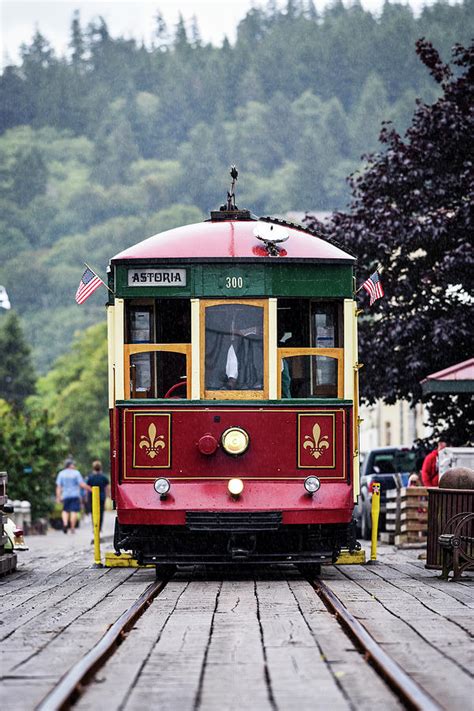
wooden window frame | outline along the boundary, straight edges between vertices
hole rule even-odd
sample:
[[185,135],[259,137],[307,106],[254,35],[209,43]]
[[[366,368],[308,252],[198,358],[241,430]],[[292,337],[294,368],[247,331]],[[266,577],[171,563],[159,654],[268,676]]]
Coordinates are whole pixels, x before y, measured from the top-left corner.
[[[268,299],[212,299],[200,300],[200,332],[201,336],[200,371],[200,389],[201,399],[208,400],[263,400],[268,399],[269,387],[269,370],[268,366],[269,358],[269,308]],[[263,308],[263,390],[205,390],[205,362],[206,344],[205,321],[206,308],[214,306],[225,305],[231,305],[236,304],[246,306],[254,306]]]
[[[161,352],[171,352],[184,354],[186,357],[186,398],[181,398],[190,400],[191,394],[191,378],[192,374],[191,351],[191,344],[124,344],[124,393],[129,396],[125,399],[133,399],[130,384],[130,364],[131,356],[138,353]],[[152,398],[155,399],[163,399],[161,398]]]
[[[278,398],[282,400],[281,391],[281,382],[282,378],[281,365],[281,360],[286,357],[305,356],[311,355],[316,356],[322,356],[332,358],[337,361],[337,399],[343,399],[344,395],[344,348],[278,348],[277,353],[277,358]],[[318,399],[316,395],[311,398],[306,399]],[[285,398],[286,401],[294,398]]]

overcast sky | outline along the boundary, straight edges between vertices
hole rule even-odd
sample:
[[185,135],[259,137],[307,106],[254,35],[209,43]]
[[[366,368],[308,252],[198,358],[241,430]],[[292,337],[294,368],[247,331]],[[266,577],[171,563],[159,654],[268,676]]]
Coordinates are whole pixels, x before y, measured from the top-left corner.
[[[247,0],[35,0],[0,0],[0,60],[3,65],[18,61],[18,50],[21,44],[30,41],[36,27],[47,37],[59,54],[63,54],[67,47],[70,24],[74,10],[79,9],[83,26],[100,14],[105,19],[112,35],[144,39],[146,43],[150,41],[154,15],[159,8],[169,27],[174,27],[180,11],[187,22],[196,14],[202,39],[219,45],[226,34],[232,42],[235,38],[235,30],[238,23],[252,6],[266,6],[266,0],[262,2]],[[360,0],[363,7],[375,12],[381,7],[383,0]],[[416,13],[424,5],[432,4],[433,0],[409,0]],[[328,0],[314,0],[318,11],[323,8]],[[278,6],[286,6],[285,0],[279,0]]]

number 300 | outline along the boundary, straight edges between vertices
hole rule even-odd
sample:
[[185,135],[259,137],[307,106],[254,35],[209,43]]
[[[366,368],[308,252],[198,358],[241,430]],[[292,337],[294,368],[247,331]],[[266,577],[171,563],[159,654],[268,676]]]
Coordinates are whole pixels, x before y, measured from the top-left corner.
[[240,277],[232,276],[234,277],[227,276],[225,284],[226,288],[232,288],[234,289],[239,288],[243,288],[243,277],[239,276]]

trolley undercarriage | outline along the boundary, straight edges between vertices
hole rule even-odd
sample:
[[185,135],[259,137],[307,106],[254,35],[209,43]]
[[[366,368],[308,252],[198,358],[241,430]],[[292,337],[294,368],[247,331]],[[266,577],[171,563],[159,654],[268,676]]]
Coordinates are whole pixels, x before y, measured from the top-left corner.
[[132,550],[140,564],[161,563],[171,564],[200,563],[268,563],[289,562],[297,564],[310,563],[334,563],[343,547],[352,551],[361,548],[356,539],[354,523],[329,525],[278,525],[281,512],[262,512],[259,518],[258,514],[229,517],[229,513],[199,514],[208,521],[196,522],[196,515],[188,516],[187,526],[137,526],[116,524],[114,543],[117,554],[121,549]]

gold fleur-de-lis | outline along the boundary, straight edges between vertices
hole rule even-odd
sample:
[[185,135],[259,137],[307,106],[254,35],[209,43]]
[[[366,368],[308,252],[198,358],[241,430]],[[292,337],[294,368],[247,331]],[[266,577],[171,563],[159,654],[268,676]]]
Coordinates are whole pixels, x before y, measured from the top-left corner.
[[313,435],[313,439],[308,435],[304,436],[306,441],[302,444],[304,449],[309,449],[310,455],[317,459],[321,456],[324,450],[329,448],[329,443],[327,434],[321,437],[321,430],[320,425],[316,423],[313,427],[312,433]]
[[159,454],[161,449],[165,447],[164,436],[162,435],[156,436],[157,431],[155,423],[151,423],[148,428],[148,437],[141,435],[141,441],[139,445],[139,449],[145,447],[146,453],[149,457],[153,459]]

